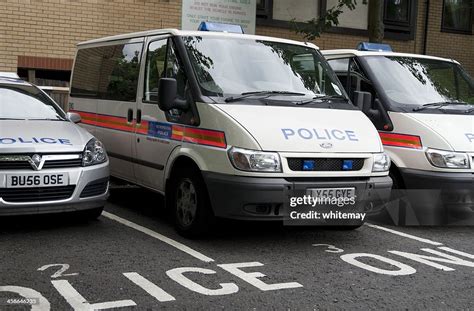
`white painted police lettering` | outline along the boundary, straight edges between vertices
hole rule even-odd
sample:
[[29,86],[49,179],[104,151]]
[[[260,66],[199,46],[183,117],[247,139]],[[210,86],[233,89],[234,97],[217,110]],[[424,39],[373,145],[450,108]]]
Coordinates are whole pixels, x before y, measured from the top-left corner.
[[72,145],[71,141],[69,139],[61,138],[39,137],[33,137],[29,138],[19,137],[15,138],[9,137],[0,137],[0,144],[6,145],[13,144],[53,144],[68,145]]
[[359,141],[359,140],[355,132],[351,130],[331,129],[302,128],[282,128],[281,131],[286,140],[297,138],[305,140],[337,140],[342,141],[346,140],[351,141]]
[[474,142],[474,133],[466,133],[465,135],[469,141],[470,142]]

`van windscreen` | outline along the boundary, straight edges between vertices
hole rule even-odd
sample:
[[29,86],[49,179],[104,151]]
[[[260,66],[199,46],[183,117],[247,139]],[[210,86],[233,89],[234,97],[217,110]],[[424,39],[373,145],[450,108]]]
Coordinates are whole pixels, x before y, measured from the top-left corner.
[[466,105],[471,108],[474,103],[474,80],[456,63],[435,59],[393,56],[367,56],[362,59],[367,64],[367,68],[379,85],[378,91],[384,93],[390,104],[399,107],[409,107],[413,108],[417,106],[430,105],[436,106],[441,104],[459,107]]
[[219,96],[238,95],[244,93],[266,91],[275,91],[297,93],[312,97],[324,95],[333,96],[343,96],[342,87],[327,63],[318,51],[314,48],[285,43],[250,39],[213,36],[187,36],[182,38],[203,94],[209,96]]

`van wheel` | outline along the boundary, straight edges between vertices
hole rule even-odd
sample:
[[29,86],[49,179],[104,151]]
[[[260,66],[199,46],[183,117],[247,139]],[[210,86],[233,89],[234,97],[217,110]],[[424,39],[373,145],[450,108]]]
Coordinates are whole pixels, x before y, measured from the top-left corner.
[[196,169],[190,168],[183,170],[178,170],[173,178],[170,191],[172,195],[172,204],[176,230],[182,235],[186,237],[198,237],[208,232],[214,221],[214,215],[213,215],[207,190],[203,180],[200,174]]

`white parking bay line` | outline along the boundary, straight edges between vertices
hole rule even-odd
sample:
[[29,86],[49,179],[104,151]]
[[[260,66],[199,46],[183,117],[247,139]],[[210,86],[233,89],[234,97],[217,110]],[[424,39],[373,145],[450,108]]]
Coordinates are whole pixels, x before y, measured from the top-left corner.
[[120,217],[105,211],[102,214],[102,216],[120,223],[124,225],[146,234],[165,243],[202,261],[207,262],[211,262],[215,261],[212,258],[208,257],[201,253],[183,244],[165,236],[156,232]]
[[438,242],[432,241],[428,239],[422,238],[412,235],[398,231],[380,226],[366,223],[367,226],[384,231],[397,235],[414,240],[436,246],[441,246],[444,244]]

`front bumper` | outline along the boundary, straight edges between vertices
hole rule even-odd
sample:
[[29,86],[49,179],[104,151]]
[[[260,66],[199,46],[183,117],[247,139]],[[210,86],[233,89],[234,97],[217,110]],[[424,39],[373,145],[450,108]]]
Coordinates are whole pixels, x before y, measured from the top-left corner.
[[435,206],[440,204],[447,205],[474,205],[474,173],[450,173],[426,171],[411,169],[400,169],[401,174],[409,195],[411,193],[416,194],[418,204]]
[[236,176],[209,172],[203,172],[203,177],[206,183],[215,216],[219,217],[246,220],[284,220],[283,211],[291,196],[304,196],[308,188],[342,188],[351,187],[356,188],[356,192],[364,196],[363,202],[370,205],[389,200],[392,184],[392,180],[387,176],[382,177],[346,178],[268,178]]
[[[108,196],[109,163],[107,162],[102,164],[86,167],[41,170],[42,173],[69,173],[70,186],[74,186],[74,189],[68,198],[57,200],[44,200],[21,202],[11,202],[0,196],[0,215],[12,215],[35,214],[70,212],[98,208],[104,206]],[[0,171],[0,192],[6,188],[6,175],[11,174],[20,173],[24,174],[26,171],[7,170],[9,171]],[[103,190],[97,191],[97,187],[91,187],[98,182],[106,183],[105,187],[98,188]],[[34,171],[29,171],[27,173],[35,174]]]

